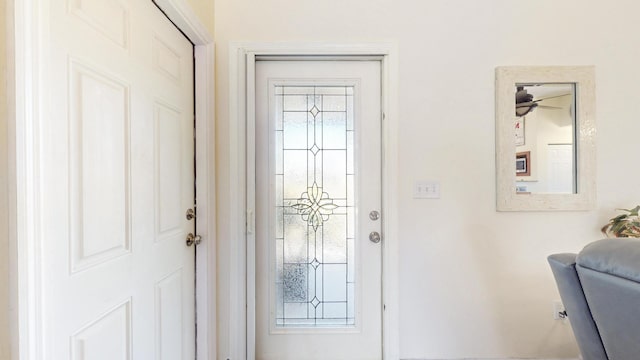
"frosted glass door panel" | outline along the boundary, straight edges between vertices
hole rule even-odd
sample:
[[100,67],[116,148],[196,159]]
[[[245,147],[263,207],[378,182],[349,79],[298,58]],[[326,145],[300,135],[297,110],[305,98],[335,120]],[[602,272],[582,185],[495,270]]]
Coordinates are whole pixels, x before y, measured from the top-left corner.
[[354,110],[354,86],[284,86],[272,84],[274,108],[275,156],[276,160],[275,187],[274,191],[276,220],[275,256],[276,264],[276,326],[347,326],[355,324],[354,311],[354,235],[355,220],[353,216],[354,193],[353,144],[354,131],[352,122]]

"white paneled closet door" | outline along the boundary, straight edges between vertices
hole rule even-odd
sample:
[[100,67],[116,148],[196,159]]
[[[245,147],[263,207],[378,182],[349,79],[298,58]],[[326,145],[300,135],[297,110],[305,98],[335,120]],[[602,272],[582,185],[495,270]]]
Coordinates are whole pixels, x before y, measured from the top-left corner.
[[149,0],[49,0],[49,51],[43,95],[51,110],[41,127],[42,201],[41,217],[43,296],[42,303],[44,358],[54,360],[195,359],[194,248],[185,245],[186,235],[194,232],[194,221],[185,217],[185,211],[194,205],[193,85],[193,46]]

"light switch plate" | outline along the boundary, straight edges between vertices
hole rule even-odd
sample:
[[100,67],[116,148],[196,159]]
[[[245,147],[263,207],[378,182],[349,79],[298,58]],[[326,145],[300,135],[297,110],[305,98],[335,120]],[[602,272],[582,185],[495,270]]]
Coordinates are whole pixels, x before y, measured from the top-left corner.
[[440,183],[437,181],[431,181],[419,180],[414,182],[414,194],[413,199],[439,199],[441,194],[440,191]]

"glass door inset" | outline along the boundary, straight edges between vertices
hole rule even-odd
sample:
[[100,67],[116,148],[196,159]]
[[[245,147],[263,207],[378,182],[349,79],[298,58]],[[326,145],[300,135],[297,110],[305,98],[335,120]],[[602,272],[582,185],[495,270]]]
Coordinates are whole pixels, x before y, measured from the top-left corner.
[[355,324],[354,305],[355,220],[354,215],[354,86],[283,86],[275,85],[273,90],[275,129],[275,211],[277,215],[275,220],[276,296],[276,325],[281,327],[288,326],[349,326]]

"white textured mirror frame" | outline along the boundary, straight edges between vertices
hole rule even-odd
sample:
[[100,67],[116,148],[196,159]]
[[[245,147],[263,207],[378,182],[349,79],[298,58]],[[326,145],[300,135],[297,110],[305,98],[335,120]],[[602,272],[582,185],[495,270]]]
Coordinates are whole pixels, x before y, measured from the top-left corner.
[[[545,66],[525,67],[496,67],[496,166],[497,188],[497,211],[556,211],[589,210],[594,208],[596,200],[596,151],[595,138],[596,134],[595,117],[595,70],[593,66]],[[533,84],[564,83],[574,83],[576,91],[576,129],[575,133],[576,143],[576,172],[577,189],[575,194],[516,193],[515,155],[516,151],[514,129],[516,84]]]

